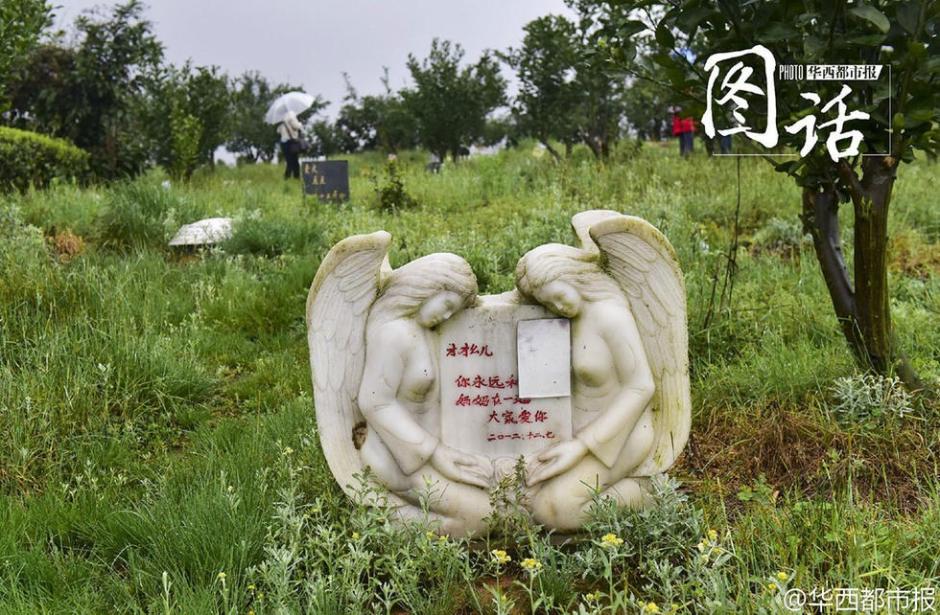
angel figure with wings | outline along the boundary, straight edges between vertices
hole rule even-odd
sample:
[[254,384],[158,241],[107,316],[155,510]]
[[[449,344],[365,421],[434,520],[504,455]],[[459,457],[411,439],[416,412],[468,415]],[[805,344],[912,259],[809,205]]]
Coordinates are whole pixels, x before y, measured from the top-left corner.
[[386,259],[391,236],[381,231],[372,234],[349,237],[336,245],[325,257],[310,289],[307,316],[318,424],[322,447],[333,474],[349,494],[356,475],[368,466],[379,483],[388,489],[390,502],[404,518],[422,516],[420,501],[430,490],[429,511],[444,533],[455,534],[479,531],[489,510],[488,484],[493,470],[489,458],[456,450],[440,441],[440,413],[436,327],[477,299],[477,281],[468,263],[457,255],[442,253],[425,256],[392,271]]
[[629,507],[644,504],[647,478],[670,467],[688,438],[690,415],[686,311],[683,278],[671,245],[660,232],[642,219],[608,211],[589,211],[576,215],[572,222],[582,247],[548,243],[523,255],[516,268],[517,287],[523,296],[572,321],[573,437],[533,455],[528,464],[528,484],[535,489],[532,499],[533,515],[541,524],[563,530],[576,530],[583,522],[595,489]]

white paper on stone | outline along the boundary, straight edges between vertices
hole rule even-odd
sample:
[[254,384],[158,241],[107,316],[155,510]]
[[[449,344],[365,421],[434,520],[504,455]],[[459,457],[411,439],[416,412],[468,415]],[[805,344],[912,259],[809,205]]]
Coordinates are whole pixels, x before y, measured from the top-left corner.
[[550,312],[541,306],[500,303],[500,296],[482,298],[479,307],[464,310],[440,326],[441,420],[442,441],[453,447],[492,458],[525,456],[572,437],[571,397],[563,396],[536,400],[520,397],[518,387],[516,328],[520,321],[550,317]]
[[517,332],[517,343],[519,394],[524,398],[571,397],[571,353],[570,320],[562,318],[549,318],[519,321]]
[[169,242],[169,246],[202,245],[215,244],[231,238],[233,231],[233,223],[231,218],[217,217],[205,219],[189,224],[183,225]]

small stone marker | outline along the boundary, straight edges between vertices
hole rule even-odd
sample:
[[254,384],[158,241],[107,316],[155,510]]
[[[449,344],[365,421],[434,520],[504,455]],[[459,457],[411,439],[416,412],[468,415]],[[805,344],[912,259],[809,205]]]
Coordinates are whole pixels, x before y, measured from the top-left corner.
[[521,397],[519,393],[515,332],[521,320],[550,316],[549,312],[540,306],[501,305],[484,299],[480,307],[463,310],[441,326],[440,348],[442,440],[451,446],[490,457],[508,456],[514,458],[541,450],[551,444],[572,438],[571,400],[568,395],[536,400]]
[[182,226],[170,241],[169,246],[187,246],[216,244],[231,238],[233,231],[232,219],[219,217],[206,219]]
[[317,196],[320,200],[329,201],[347,201],[349,197],[349,181],[348,160],[333,160],[325,161],[303,160],[301,165],[304,195]]

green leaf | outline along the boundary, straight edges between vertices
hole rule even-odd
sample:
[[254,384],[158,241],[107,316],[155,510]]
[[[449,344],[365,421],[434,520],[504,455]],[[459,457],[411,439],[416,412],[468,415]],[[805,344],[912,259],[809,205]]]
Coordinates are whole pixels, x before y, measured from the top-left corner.
[[689,33],[696,29],[704,20],[712,15],[713,10],[705,7],[699,7],[684,11],[675,20],[676,26],[680,28],[683,32]]
[[903,3],[898,6],[896,16],[899,23],[909,34],[914,34],[917,28],[920,8],[918,4],[912,2],[908,3]]
[[759,38],[764,42],[777,42],[797,37],[800,33],[791,25],[778,22],[774,22],[762,32]]
[[635,20],[628,20],[619,24],[616,33],[622,40],[627,39],[638,33],[647,29],[647,26],[642,22]]
[[914,40],[908,42],[907,48],[909,54],[914,60],[919,61],[927,57],[927,49],[925,44],[920,41]]
[[890,28],[890,23],[886,16],[881,11],[870,5],[861,5],[849,9],[849,12],[862,19],[869,22],[878,28],[882,33],[887,33]]
[[811,23],[814,18],[818,20],[820,16],[819,13],[813,12],[806,12],[808,13],[803,13],[797,16],[794,21],[795,25],[800,26],[806,25]]
[[935,110],[930,108],[921,108],[919,109],[913,109],[908,113],[908,117],[916,121],[921,122],[928,121],[932,120],[935,114]]
[[673,48],[675,44],[675,40],[674,36],[666,24],[661,23],[657,28],[655,33],[655,37],[658,43],[662,46],[669,49]]
[[846,39],[848,43],[866,47],[879,46],[884,42],[885,38],[884,34],[866,34],[857,36]]
[[825,42],[821,39],[813,35],[809,35],[804,40],[804,53],[810,58],[816,58],[825,49]]
[[677,61],[668,53],[662,52],[660,53],[656,53],[650,56],[653,62],[667,69],[675,67]]
[[914,161],[915,155],[912,147],[909,146],[904,149],[901,156],[902,161],[906,163],[910,163]]

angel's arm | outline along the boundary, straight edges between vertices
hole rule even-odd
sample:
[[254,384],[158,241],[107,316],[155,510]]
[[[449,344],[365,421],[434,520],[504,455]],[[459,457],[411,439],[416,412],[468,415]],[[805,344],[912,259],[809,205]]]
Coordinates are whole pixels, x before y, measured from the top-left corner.
[[410,475],[424,465],[433,454],[438,444],[438,439],[431,435],[416,422],[410,412],[398,402],[397,397],[405,366],[404,353],[413,343],[406,332],[391,324],[381,328],[367,342],[365,364],[358,400],[360,411],[385,444],[403,472]]
[[592,453],[608,467],[613,466],[643,412],[654,394],[655,383],[643,347],[642,339],[633,317],[629,310],[618,311],[612,318],[599,323],[602,328],[602,336],[610,350],[621,387],[620,392],[607,409],[577,434],[577,438],[583,442]]

